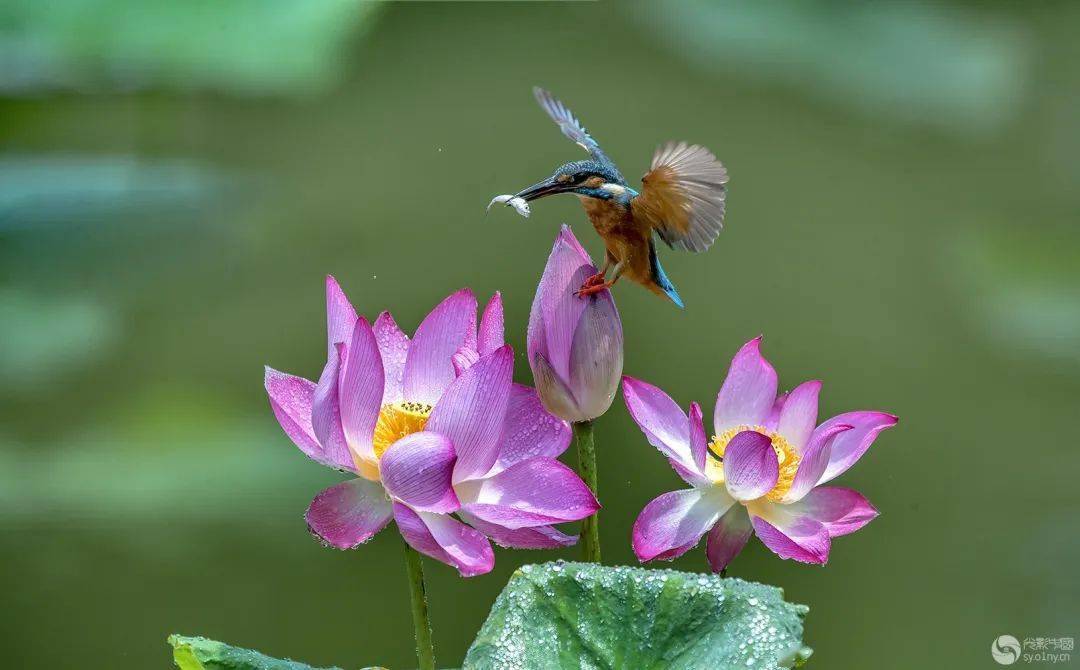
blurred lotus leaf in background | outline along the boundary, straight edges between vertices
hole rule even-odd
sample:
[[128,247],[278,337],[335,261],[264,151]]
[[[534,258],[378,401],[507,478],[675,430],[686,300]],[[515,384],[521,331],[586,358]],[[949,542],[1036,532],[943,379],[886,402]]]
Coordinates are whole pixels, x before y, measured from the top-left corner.
[[182,161],[160,161],[128,155],[16,156],[0,158],[0,232],[19,230],[32,232],[44,226],[76,227],[85,224],[111,225],[139,220],[145,228],[147,220],[153,226],[202,213],[213,197],[222,193],[227,180],[219,171]]
[[[92,297],[48,295],[26,289],[0,287],[0,378],[24,380],[17,391],[35,390],[54,382],[56,378],[95,361],[112,347],[117,336],[113,311]],[[15,392],[15,388],[5,385],[0,391],[0,395]]]
[[287,0],[71,0],[7,0],[0,9],[0,92],[21,93],[48,90],[90,91],[156,89],[191,90],[204,89],[246,94],[283,94],[323,92],[345,72],[346,65],[342,52],[347,40],[378,13],[381,3],[349,0],[318,0],[292,3]]
[[998,228],[988,228],[957,235],[952,245],[947,246],[943,261],[954,269],[960,295],[975,297],[971,302],[973,309],[966,310],[972,329],[1009,356],[1020,358],[1032,356],[1044,359],[1049,364],[1062,363],[1074,366],[1080,365],[1080,230],[1045,231],[1038,228]]
[[734,0],[663,0],[650,3],[636,15],[658,33],[673,51],[703,70],[792,85],[816,98],[862,109],[866,114],[887,116],[899,121],[944,126],[955,132],[968,133],[995,130],[1013,118],[1022,99],[1025,71],[1030,61],[1029,36],[1013,25],[942,3],[776,2],[747,3]]

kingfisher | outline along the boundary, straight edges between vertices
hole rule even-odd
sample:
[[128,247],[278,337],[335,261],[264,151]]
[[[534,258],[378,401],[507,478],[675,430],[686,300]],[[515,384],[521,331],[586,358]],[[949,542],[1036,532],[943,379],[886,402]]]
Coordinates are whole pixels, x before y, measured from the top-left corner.
[[640,192],[631,187],[614,164],[565,104],[541,87],[532,90],[538,103],[565,135],[588,153],[589,159],[569,162],[557,168],[550,177],[517,193],[506,203],[528,212],[526,203],[552,194],[571,193],[578,196],[591,223],[604,242],[606,251],[604,264],[598,273],[586,279],[576,294],[582,297],[610,288],[624,275],[683,308],[683,301],[661,266],[654,237],[659,237],[669,248],[699,253],[713,245],[722,227],[725,211],[727,171],[713,153],[701,146],[680,141],[663,144],[654,153],[649,171],[642,176]]

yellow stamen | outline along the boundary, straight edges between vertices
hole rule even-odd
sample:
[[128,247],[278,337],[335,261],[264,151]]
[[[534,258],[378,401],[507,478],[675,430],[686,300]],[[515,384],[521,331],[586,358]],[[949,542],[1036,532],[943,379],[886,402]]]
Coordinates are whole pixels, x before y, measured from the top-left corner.
[[385,405],[381,408],[373,434],[372,444],[375,459],[373,462],[366,459],[354,458],[361,475],[369,479],[379,480],[378,461],[388,448],[396,441],[410,434],[423,431],[434,408],[429,404],[401,401]]
[[431,405],[409,402],[399,402],[384,406],[380,412],[374,432],[373,439],[373,448],[376,458],[381,458],[382,454],[396,441],[410,434],[423,431],[433,409]]
[[779,472],[777,483],[765,496],[769,500],[780,503],[791,487],[800,462],[801,457],[783,436],[760,425],[741,425],[732,428],[712,438],[708,448],[712,453],[706,463],[706,474],[717,483],[724,482],[724,476],[722,459],[727,446],[736,434],[749,430],[757,432],[769,438],[773,449],[778,460]]

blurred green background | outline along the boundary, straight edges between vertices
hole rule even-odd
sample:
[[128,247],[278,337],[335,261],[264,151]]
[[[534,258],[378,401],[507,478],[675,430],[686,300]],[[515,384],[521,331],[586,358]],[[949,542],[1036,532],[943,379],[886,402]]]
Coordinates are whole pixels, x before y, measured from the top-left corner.
[[[1077,636],[1080,619],[1080,501],[1075,430],[1080,383],[1080,6],[1069,2],[805,3],[665,2],[522,4],[80,0],[7,0],[0,9],[0,537],[0,649],[12,668],[165,668],[168,632],[196,633],[321,665],[414,664],[399,538],[391,529],[353,553],[324,549],[306,533],[301,514],[317,490],[341,478],[304,458],[275,424],[262,388],[263,364],[314,378],[324,359],[323,275],[335,273],[360,311],[370,316],[387,307],[410,332],[434,303],[461,286],[506,298],[509,339],[521,353],[532,294],[559,223],[568,221],[595,256],[601,248],[574,198],[543,200],[527,221],[504,209],[484,214],[491,195],[518,190],[582,153],[559,135],[530,97],[540,83],[567,101],[632,181],[644,172],[656,144],[681,138],[711,147],[731,171],[727,228],[705,255],[662,254],[688,306],[685,312],[628,283],[615,291],[626,331],[626,371],[710,409],[731,354],[759,332],[786,389],[809,377],[825,380],[821,417],[852,409],[888,409],[902,418],[839,483],[864,491],[883,513],[868,529],[837,541],[826,569],[777,560],[754,540],[730,568],[733,575],[783,586],[789,598],[812,606],[805,635],[820,668],[993,668],[989,646],[996,636]],[[628,532],[642,505],[681,482],[633,425],[620,399],[598,425],[604,553],[610,563],[633,563]],[[525,562],[578,556],[574,549],[554,554],[499,551],[494,573],[468,580],[428,562],[435,636],[441,664],[456,665],[510,572]],[[674,563],[683,570],[707,568],[700,548]],[[517,379],[531,381],[519,353]]]

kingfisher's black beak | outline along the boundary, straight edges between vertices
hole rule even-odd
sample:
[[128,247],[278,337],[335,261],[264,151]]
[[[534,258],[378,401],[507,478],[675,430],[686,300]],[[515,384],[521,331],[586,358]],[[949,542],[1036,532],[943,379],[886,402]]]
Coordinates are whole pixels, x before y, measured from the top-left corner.
[[572,189],[569,185],[557,182],[554,178],[548,178],[515,194],[515,196],[526,201],[532,201],[548,195],[567,192]]

